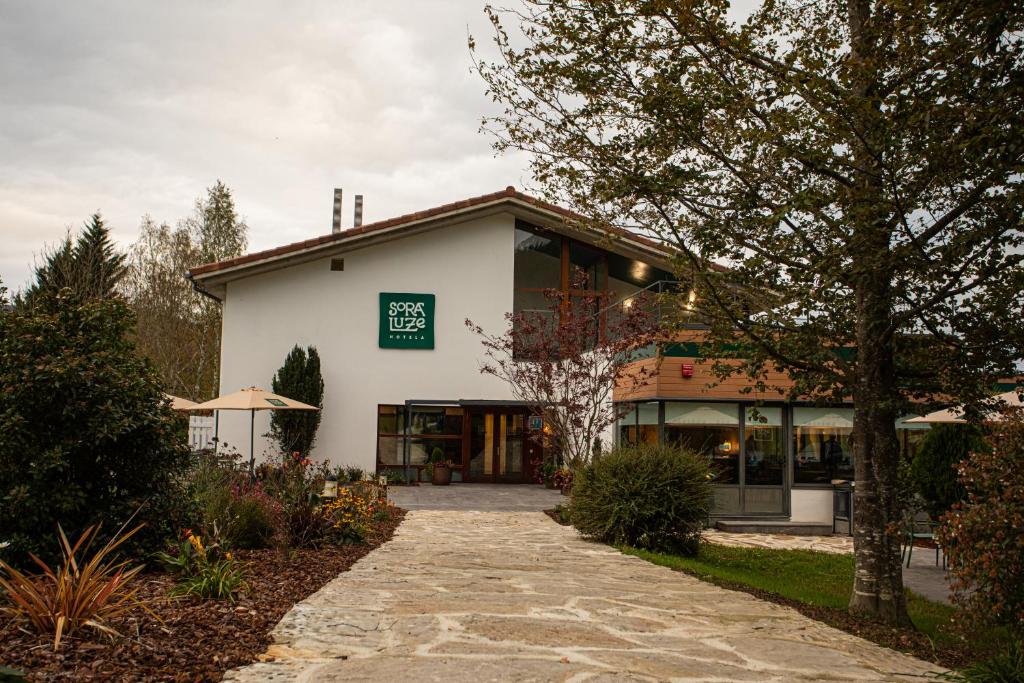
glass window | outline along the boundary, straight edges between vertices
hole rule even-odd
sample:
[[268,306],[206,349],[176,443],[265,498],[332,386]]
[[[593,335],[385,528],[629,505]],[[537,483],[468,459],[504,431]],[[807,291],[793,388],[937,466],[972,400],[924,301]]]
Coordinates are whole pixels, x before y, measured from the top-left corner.
[[745,455],[745,485],[782,485],[786,460],[783,436],[782,409],[777,407],[747,408],[745,419],[744,439]]
[[641,444],[658,445],[658,406],[657,402],[637,404],[633,410],[620,420],[620,444],[636,445]]
[[665,402],[665,442],[703,453],[709,457],[715,484],[739,484],[739,405],[730,403],[683,403]]
[[[414,435],[409,441],[409,462],[411,466],[422,467],[428,462],[435,449],[439,449],[444,458],[452,461],[455,466],[461,466],[462,454],[463,408],[455,406],[436,407],[430,406],[412,406],[410,410],[410,432]],[[378,435],[377,452],[378,470],[388,466],[404,466],[403,454],[405,405],[379,405],[378,410]]]
[[385,465],[403,465],[403,457],[402,446],[403,438],[395,436],[378,436],[378,463]]
[[793,413],[794,467],[794,482],[798,484],[829,484],[836,479],[853,480],[854,474],[852,433],[853,423],[853,410],[842,408],[817,408],[795,407]]
[[390,405],[380,405],[378,408],[378,434],[401,434],[404,430],[404,406]]
[[[432,460],[440,459],[449,461],[456,465],[461,464],[462,456],[462,439],[441,439],[421,438],[413,437],[410,444],[410,465],[424,465]],[[398,460],[401,462],[401,455]]]
[[561,240],[559,236],[530,231],[517,227],[515,231],[514,276],[514,288],[561,288]]
[[410,431],[414,434],[461,435],[463,423],[463,409],[459,407],[425,407],[415,406],[411,408]]
[[603,251],[572,241],[569,248],[571,266],[569,288],[576,290],[582,289],[591,291],[604,289],[605,281],[605,259]]
[[614,292],[622,292],[623,296],[649,286],[659,281],[670,282],[676,280],[670,273],[641,262],[610,252],[607,257],[608,269],[608,285],[610,290]]

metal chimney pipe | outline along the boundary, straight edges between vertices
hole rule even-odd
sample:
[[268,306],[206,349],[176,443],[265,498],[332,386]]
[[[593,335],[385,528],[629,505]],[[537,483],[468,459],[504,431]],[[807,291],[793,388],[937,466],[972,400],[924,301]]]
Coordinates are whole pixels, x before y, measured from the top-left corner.
[[332,233],[337,233],[341,232],[341,222],[342,200],[343,192],[342,188],[335,188],[334,191],[333,218],[332,229]]
[[354,227],[359,227],[362,225],[363,205],[363,196],[362,194],[355,195],[354,212]]

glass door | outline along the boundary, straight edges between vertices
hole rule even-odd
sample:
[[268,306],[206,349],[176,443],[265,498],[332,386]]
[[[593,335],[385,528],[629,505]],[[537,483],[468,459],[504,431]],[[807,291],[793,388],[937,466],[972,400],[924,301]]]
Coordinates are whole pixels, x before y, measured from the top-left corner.
[[747,407],[744,416],[744,444],[741,474],[741,489],[742,511],[743,515],[780,515],[785,513],[785,494],[786,454],[782,416],[782,409],[777,407],[761,407],[756,409]]
[[518,483],[526,481],[528,470],[525,455],[526,450],[524,428],[526,418],[525,413],[495,410],[484,412],[472,413],[470,421],[469,477],[471,481]]

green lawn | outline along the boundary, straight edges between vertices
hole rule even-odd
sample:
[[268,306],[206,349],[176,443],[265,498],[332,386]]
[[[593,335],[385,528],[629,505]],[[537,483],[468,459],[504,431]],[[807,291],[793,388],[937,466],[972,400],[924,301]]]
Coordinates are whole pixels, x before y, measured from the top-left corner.
[[[766,591],[813,606],[846,609],[850,598],[854,572],[852,556],[797,550],[779,550],[727,547],[702,542],[698,556],[692,558],[625,547],[620,548],[623,552],[637,556],[656,564],[687,572],[714,583],[739,584]],[[908,591],[908,610],[917,629],[938,643],[953,638],[939,627],[948,623],[955,610],[947,605],[931,601]]]

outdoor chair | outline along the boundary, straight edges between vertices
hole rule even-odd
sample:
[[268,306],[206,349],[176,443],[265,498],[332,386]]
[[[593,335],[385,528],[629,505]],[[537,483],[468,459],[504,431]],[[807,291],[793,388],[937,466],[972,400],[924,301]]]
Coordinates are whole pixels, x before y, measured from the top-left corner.
[[[938,525],[930,519],[920,519],[916,513],[910,513],[904,516],[903,547],[901,554],[901,560],[905,558],[906,567],[910,567],[915,540],[929,540],[935,543],[935,530]],[[934,564],[939,565],[941,555],[943,569],[946,569],[946,557],[940,546],[936,542],[935,549],[936,556]]]

